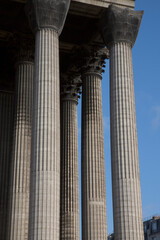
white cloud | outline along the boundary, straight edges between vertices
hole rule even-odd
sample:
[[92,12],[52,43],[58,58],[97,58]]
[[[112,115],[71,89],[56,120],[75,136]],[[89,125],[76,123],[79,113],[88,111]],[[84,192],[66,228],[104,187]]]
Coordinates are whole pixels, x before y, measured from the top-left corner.
[[156,129],[160,127],[160,106],[155,106],[154,108],[153,106],[154,118],[152,120],[152,125],[154,129]]

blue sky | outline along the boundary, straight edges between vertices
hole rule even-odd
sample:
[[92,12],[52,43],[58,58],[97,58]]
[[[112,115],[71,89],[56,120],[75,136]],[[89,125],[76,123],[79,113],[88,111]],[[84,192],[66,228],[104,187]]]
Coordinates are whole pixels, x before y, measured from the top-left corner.
[[[140,167],[141,187],[142,198],[143,218],[145,219],[150,217],[155,214],[160,214],[160,182],[159,178],[160,172],[160,0],[136,0],[136,10],[144,10],[144,14],[139,34],[135,45],[132,52],[133,56],[134,81],[135,89],[136,111],[138,136],[139,156]],[[106,170],[107,213],[108,233],[113,232],[112,196],[111,181],[111,167],[110,144],[109,110],[109,61],[107,61],[105,74],[103,75],[102,86],[103,109],[104,129],[105,158]],[[80,135],[81,131],[81,121],[80,117],[81,107],[81,101],[78,106],[79,149],[79,156],[80,154],[80,149],[81,139]]]

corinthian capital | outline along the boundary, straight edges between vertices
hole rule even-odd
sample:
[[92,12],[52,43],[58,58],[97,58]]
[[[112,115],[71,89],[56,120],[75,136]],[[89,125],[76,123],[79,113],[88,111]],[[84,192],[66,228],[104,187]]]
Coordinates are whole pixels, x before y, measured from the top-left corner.
[[76,101],[74,102],[78,103],[78,98],[79,100],[81,92],[81,88],[82,82],[80,76],[72,76],[71,78],[69,75],[67,79],[66,75],[64,79],[63,77],[61,80],[61,97],[62,101],[69,100]]
[[117,7],[113,5],[110,5],[110,6],[107,10],[102,20],[102,34],[105,44],[108,46],[113,43],[120,42],[127,42],[133,47],[137,37],[143,14],[143,11],[135,11],[128,8],[123,8]]
[[106,64],[105,59],[108,58],[109,58],[109,52],[107,48],[103,48],[96,51],[88,56],[87,55],[84,59],[85,65],[84,64],[81,68],[82,75],[89,74],[87,73],[91,74],[92,73],[97,74],[101,76],[101,74],[104,72],[105,62]]
[[43,28],[48,28],[53,29],[59,33],[59,36],[63,28],[64,24],[68,11],[70,3],[70,0],[28,0],[27,7],[26,5],[26,10],[31,26],[34,31],[36,31]]

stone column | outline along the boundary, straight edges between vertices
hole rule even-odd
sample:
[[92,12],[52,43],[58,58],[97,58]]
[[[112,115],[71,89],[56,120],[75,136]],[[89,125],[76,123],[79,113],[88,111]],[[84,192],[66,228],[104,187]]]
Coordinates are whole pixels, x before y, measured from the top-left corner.
[[142,216],[141,193],[140,186],[139,163],[138,154],[137,133],[135,107],[134,86],[133,78],[132,55],[131,49],[135,42],[137,36],[143,13],[128,9],[124,9],[112,6],[108,10],[103,20],[103,37],[107,46],[109,47],[110,51],[110,111],[111,133],[111,148],[112,170],[112,181],[113,201],[114,223],[115,240],[140,240],[144,239]]
[[82,157],[81,161],[82,167],[81,172],[82,170],[82,239],[89,240],[95,240],[99,239],[104,240],[107,238],[106,205],[106,197],[105,174],[104,147],[103,126],[102,103],[101,87],[102,71],[102,65],[104,64],[104,60],[106,56],[102,53],[100,51],[97,55],[90,59],[88,65],[83,73],[82,78]]
[[31,130],[32,108],[33,74],[34,69],[33,56],[32,51],[28,50],[21,50],[19,53],[17,62],[16,67],[16,84],[15,99],[14,124],[13,131],[11,163],[9,199],[9,217],[7,225],[8,227],[8,240],[28,240],[28,229],[29,207],[29,197],[30,175],[30,168],[31,146]]
[[35,61],[34,97],[33,108],[32,148],[31,161],[30,209],[29,228],[29,240],[59,240],[60,224],[60,101],[59,78],[59,35],[63,27],[69,6],[70,1],[68,0],[59,1],[51,0],[29,0],[27,10],[31,26],[35,33],[36,42]]
[[79,88],[76,83],[64,84],[61,91],[61,229],[60,234],[61,232],[60,240],[80,240],[79,225],[79,173],[78,152],[78,137],[77,118],[77,114],[78,94]]
[[6,240],[6,233],[7,233],[6,229],[7,223],[8,203],[8,190],[10,174],[10,167],[11,157],[10,159],[11,153],[11,144],[13,125],[13,103],[14,97],[13,93],[10,92],[0,91],[0,239],[2,240]]

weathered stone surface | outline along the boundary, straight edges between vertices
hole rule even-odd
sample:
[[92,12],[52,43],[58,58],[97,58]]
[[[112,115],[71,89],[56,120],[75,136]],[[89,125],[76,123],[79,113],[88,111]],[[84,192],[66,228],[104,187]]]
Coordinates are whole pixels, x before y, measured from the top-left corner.
[[[29,208],[30,181],[30,170],[31,148],[31,131],[33,95],[33,87],[34,65],[32,57],[33,56],[29,50],[25,49],[24,52],[18,53],[19,59],[16,65],[16,80],[15,107],[14,118],[13,141],[12,146],[11,167],[10,186],[9,197],[9,217],[7,226],[8,228],[8,240],[22,240],[20,239],[28,240],[28,230]],[[27,56],[24,56],[26,52]]]
[[12,58],[14,63],[14,66],[18,64],[22,61],[23,62],[25,61],[30,62],[34,62],[35,43],[33,37],[34,36],[29,36],[26,34],[19,33],[15,32],[10,38],[10,40],[12,43],[10,46],[10,53],[12,54]]
[[137,133],[136,120],[135,107],[134,86],[133,77],[132,56],[131,47],[127,42],[113,43],[110,49],[110,111],[111,133],[111,151],[112,173],[113,208],[114,216],[114,226],[115,240],[144,240],[143,226],[142,211],[141,196],[138,152]]
[[68,84],[66,88],[66,86],[62,87],[61,92],[61,212],[61,216],[60,223],[61,221],[60,236],[61,240],[80,240],[79,223],[79,174],[78,151],[78,138],[77,115],[78,91],[76,84]]
[[85,63],[85,65],[81,66],[81,68],[82,75],[86,74],[87,72],[91,73],[91,72],[95,74],[99,74],[101,75],[104,71],[105,63],[105,59],[108,58],[109,58],[109,52],[107,48],[103,48],[96,51],[91,54],[90,52],[88,56],[83,56],[83,62],[82,60],[81,65]]
[[67,77],[64,78],[66,79],[61,79],[61,98],[62,102],[64,99],[64,101],[68,100],[72,101],[76,101],[78,105],[78,99],[80,98],[81,90],[82,81],[80,77],[80,76],[71,77],[69,76]]
[[110,5],[102,19],[101,24],[101,26],[102,36],[106,45],[109,46],[113,43],[120,42],[127,42],[133,47],[134,44],[136,40],[141,22],[143,14],[143,11],[135,11],[128,8],[120,8],[113,5]]
[[100,57],[97,59],[99,64],[96,64],[94,60],[90,61],[90,67],[86,69],[85,73],[83,73],[82,78],[83,83],[82,84],[82,155],[81,159],[82,169],[82,211],[82,239],[93,240],[102,239],[100,240],[105,240],[107,235],[106,203],[105,173],[104,150],[103,125],[102,104],[101,85],[101,81],[102,77],[101,75],[102,69],[100,70],[104,64],[103,53],[102,55],[102,62]]
[[34,88],[33,93],[34,97],[33,106],[33,116],[32,139],[31,170],[30,199],[29,230],[29,240],[59,240],[60,228],[59,230],[60,224],[60,93],[59,84],[60,86],[59,77],[59,40],[57,32],[56,32],[51,29],[43,29],[36,33],[35,69]]
[[26,8],[27,14],[29,18],[30,23],[33,30],[36,31],[43,28],[53,29],[59,33],[60,34],[63,28],[64,23],[67,15],[70,3],[70,0],[29,0]]
[[124,9],[113,6],[110,6],[102,20],[102,33],[105,43],[109,47],[110,53],[110,105],[111,139],[111,151],[112,173],[113,210],[114,216],[114,226],[115,240],[144,240],[143,227],[142,212],[141,197],[138,153],[137,132],[136,121],[133,77],[132,56],[131,48],[134,44],[136,40],[140,25],[143,13],[142,11],[134,11],[126,8]]
[[[94,6],[108,8],[110,4],[116,4],[120,5],[124,7],[124,6],[134,8],[135,4],[135,0],[71,0],[74,2],[78,2]],[[18,0],[20,1],[22,0]]]

